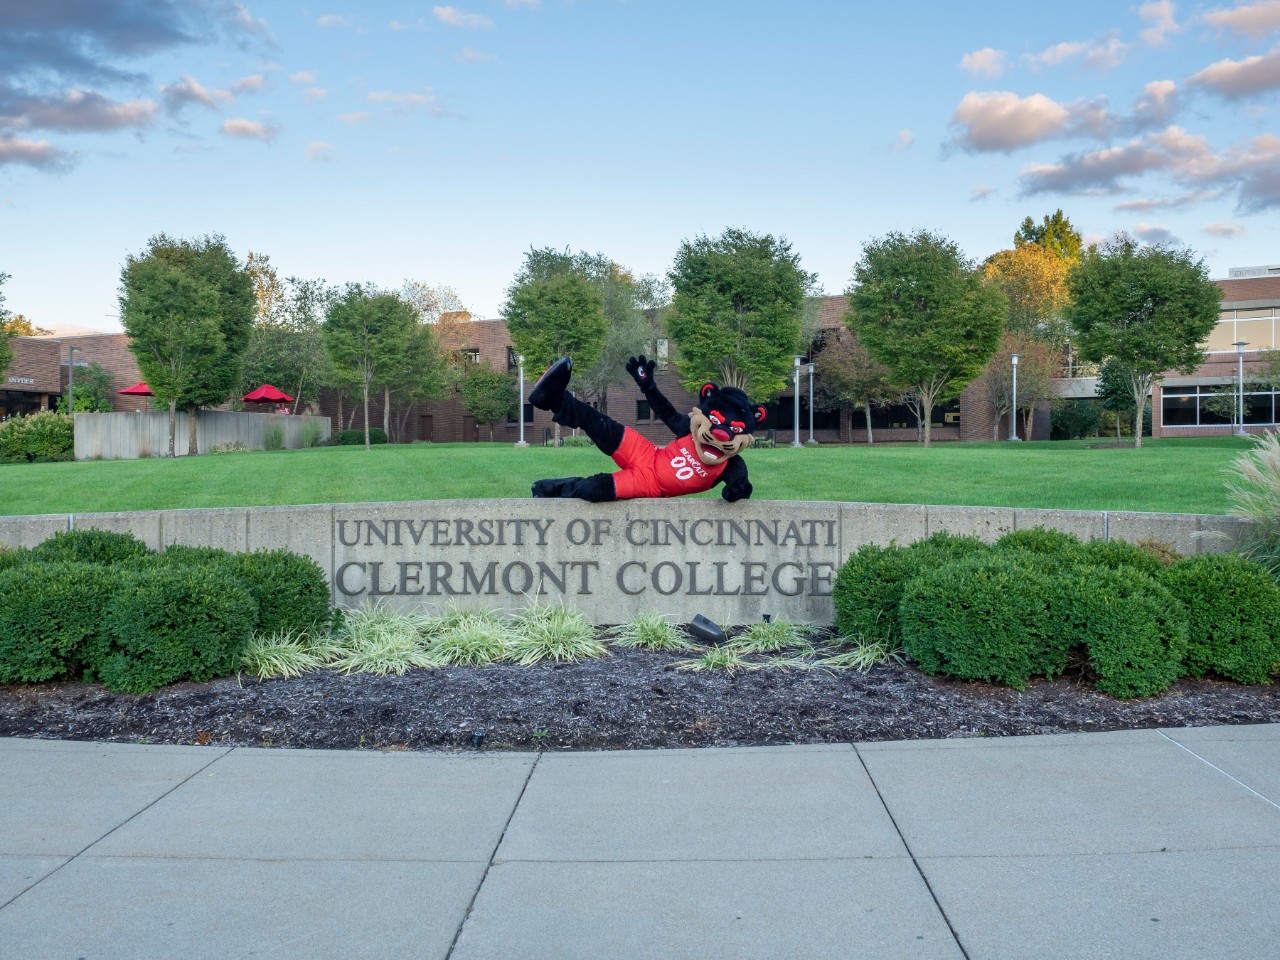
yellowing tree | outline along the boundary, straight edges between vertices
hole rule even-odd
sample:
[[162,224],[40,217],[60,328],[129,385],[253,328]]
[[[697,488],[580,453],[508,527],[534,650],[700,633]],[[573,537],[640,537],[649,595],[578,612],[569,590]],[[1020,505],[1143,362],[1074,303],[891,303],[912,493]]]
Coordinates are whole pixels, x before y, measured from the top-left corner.
[[998,252],[988,259],[984,266],[984,277],[997,285],[1008,300],[1007,329],[1031,334],[1051,342],[1061,343],[1069,333],[1063,316],[1070,300],[1068,280],[1075,261],[1063,258],[1040,244],[1031,243]]

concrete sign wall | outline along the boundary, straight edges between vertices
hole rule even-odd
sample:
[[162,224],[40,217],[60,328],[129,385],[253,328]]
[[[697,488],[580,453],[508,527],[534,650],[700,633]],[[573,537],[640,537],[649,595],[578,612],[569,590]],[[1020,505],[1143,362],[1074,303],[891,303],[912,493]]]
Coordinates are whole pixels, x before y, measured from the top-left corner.
[[909,543],[943,529],[992,541],[1010,530],[1041,526],[1066,530],[1082,537],[1163,540],[1186,554],[1229,550],[1239,538],[1242,523],[1230,517],[815,502],[750,501],[729,506],[717,498],[682,498],[674,500],[638,500],[598,505],[556,500],[434,501],[0,518],[0,545],[30,546],[71,525],[131,532],[156,550],[173,543],[243,550],[284,547],[313,558],[329,576],[335,604],[350,608],[373,602],[404,610],[439,610],[447,606],[514,611],[536,598],[568,603],[598,623],[618,623],[640,612],[661,613],[685,621],[700,613],[724,625],[757,622],[764,614],[823,624],[833,622],[832,587],[843,561],[863,543]]
[[[76,459],[132,459],[168,456],[169,416],[167,411],[132,413],[76,413],[74,425],[74,453]],[[269,429],[279,430],[282,449],[302,449],[309,429],[321,440],[328,439],[333,430],[328,417],[266,413],[201,410],[197,412],[197,450],[202,455],[227,444],[238,443],[247,449],[261,450],[266,448],[266,434]],[[176,456],[187,456],[189,451],[189,425],[186,410],[179,410],[176,419],[175,452]]]

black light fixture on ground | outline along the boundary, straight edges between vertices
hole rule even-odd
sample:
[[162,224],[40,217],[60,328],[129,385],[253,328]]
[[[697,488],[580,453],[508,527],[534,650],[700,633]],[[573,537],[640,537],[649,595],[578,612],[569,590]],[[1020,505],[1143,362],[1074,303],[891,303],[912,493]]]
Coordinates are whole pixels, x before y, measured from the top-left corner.
[[1250,342],[1244,341],[1236,341],[1232,345],[1236,347],[1238,363],[1238,388],[1237,397],[1238,425],[1235,435],[1242,437],[1250,436],[1244,428],[1243,371],[1243,349]]
[[1010,441],[1017,441],[1020,439],[1017,435],[1017,371],[1020,354],[1014,352],[1011,356],[1012,370],[1012,404],[1010,414]]

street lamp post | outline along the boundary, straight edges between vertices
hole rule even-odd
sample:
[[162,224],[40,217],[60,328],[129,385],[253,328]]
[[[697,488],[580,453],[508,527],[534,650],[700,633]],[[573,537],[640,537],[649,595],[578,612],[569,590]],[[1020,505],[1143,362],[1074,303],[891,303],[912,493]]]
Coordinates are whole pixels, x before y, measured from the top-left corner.
[[1017,441],[1020,439],[1017,435],[1017,371],[1020,354],[1015,353],[1011,355],[1012,371],[1012,400],[1010,430],[1010,441]]
[[519,439],[515,445],[518,447],[528,447],[524,434],[524,406],[525,402],[524,385],[524,355],[517,355],[519,382],[518,406],[517,413],[519,424]]
[[816,445],[817,442],[814,436],[814,382],[815,364],[810,361],[807,365],[809,380],[809,407],[808,440],[805,442],[809,445]]
[[1072,362],[1071,341],[1069,337],[1065,339],[1065,343],[1067,358],[1067,376],[1069,380],[1072,376]]
[[799,381],[801,362],[801,356],[795,356],[793,371],[793,399],[794,405],[793,428],[793,440],[791,445],[798,448],[802,445],[800,439],[800,419],[799,408],[800,392]]
[[1243,372],[1243,348],[1248,345],[1248,341],[1238,341],[1233,343],[1237,350],[1238,366],[1238,391],[1237,396],[1238,426],[1235,436],[1245,437],[1249,435],[1244,428]]

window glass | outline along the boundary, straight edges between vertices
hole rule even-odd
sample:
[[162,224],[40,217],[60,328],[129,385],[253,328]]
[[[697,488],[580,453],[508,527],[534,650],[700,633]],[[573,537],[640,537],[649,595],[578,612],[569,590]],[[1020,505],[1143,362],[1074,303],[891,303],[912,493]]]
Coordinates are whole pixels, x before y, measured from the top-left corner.
[[636,418],[637,422],[648,421],[652,421],[653,417],[650,405],[648,401],[643,399],[636,400]]
[[1247,350],[1269,349],[1273,347],[1272,326],[1272,321],[1269,317],[1265,319],[1237,320],[1236,325],[1237,339],[1249,342]]
[[1270,318],[1273,314],[1273,308],[1267,308],[1240,310],[1235,311],[1235,315],[1236,319],[1245,319]]
[[1231,321],[1224,321],[1217,324],[1206,342],[1206,349],[1210,351],[1234,351],[1232,344],[1236,339],[1235,332],[1235,323]]
[[1170,396],[1167,392],[1162,399],[1162,423],[1167,426],[1193,426],[1197,424],[1196,411],[1197,400],[1192,396]]
[[1245,393],[1245,399],[1246,407],[1244,420],[1246,424],[1255,425],[1270,424],[1275,423],[1273,411],[1275,395],[1268,393],[1259,393],[1255,394]]

